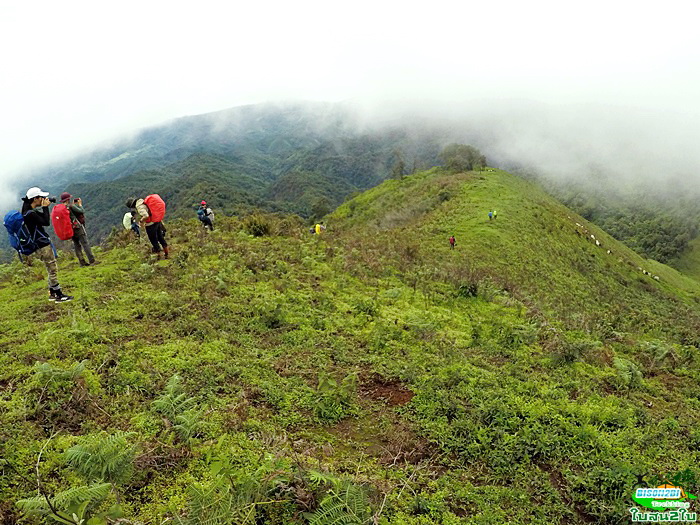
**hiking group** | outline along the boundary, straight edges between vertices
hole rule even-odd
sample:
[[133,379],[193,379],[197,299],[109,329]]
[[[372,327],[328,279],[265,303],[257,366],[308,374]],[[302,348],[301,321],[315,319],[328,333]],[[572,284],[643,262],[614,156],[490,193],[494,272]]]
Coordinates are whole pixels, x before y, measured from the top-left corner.
[[[449,237],[448,241],[450,246],[450,250],[455,248],[456,240],[454,234],[453,234]],[[497,217],[497,211],[495,210],[490,210],[489,212],[488,210],[488,215],[489,221],[495,220]]]
[[[57,253],[45,228],[52,225],[58,238],[62,240],[72,240],[80,266],[88,266],[96,263],[89,244],[85,228],[85,212],[80,198],[74,198],[67,192],[61,193],[60,202],[49,211],[50,203],[56,203],[57,199],[37,187],[31,187],[22,199],[23,203],[21,211],[11,211],[4,217],[4,224],[8,232],[11,246],[17,251],[20,257],[35,257],[45,264],[48,276],[49,300],[56,302],[66,302],[72,300],[72,296],[64,294],[58,280]],[[86,262],[83,253],[88,257]]]
[[[64,294],[58,280],[57,252],[45,227],[53,226],[56,237],[64,241],[71,240],[80,266],[88,266],[97,264],[89,243],[85,226],[85,212],[82,199],[64,191],[58,200],[38,187],[31,187],[22,199],[22,211],[11,211],[4,216],[4,225],[9,235],[10,244],[17,252],[22,262],[27,258],[37,258],[45,264],[48,276],[49,301],[66,302],[72,300],[72,296]],[[140,223],[144,226],[154,254],[160,259],[162,251],[167,259],[170,252],[165,237],[166,230],[162,222],[165,215],[165,203],[159,195],[151,194],[142,199],[131,198],[126,201],[126,206],[131,209],[124,217],[124,224],[140,238]],[[210,218],[209,225],[213,230],[213,224]],[[52,203],[56,205],[49,209]]]

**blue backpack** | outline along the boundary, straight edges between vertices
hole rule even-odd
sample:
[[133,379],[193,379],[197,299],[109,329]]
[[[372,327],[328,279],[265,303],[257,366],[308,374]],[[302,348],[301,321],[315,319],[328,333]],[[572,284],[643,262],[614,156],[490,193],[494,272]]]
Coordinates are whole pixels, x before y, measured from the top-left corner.
[[21,261],[23,255],[29,255],[35,252],[39,247],[37,243],[37,236],[41,238],[45,237],[36,229],[35,236],[31,236],[29,230],[25,224],[23,215],[17,211],[11,211],[6,214],[4,218],[4,225],[8,232],[10,244],[18,253]]

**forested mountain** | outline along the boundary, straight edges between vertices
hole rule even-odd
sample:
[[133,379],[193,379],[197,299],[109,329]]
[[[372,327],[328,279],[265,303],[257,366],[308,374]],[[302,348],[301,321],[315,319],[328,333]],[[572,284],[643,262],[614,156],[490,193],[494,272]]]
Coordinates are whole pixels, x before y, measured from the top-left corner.
[[[139,132],[132,137],[33,173],[31,180],[57,193],[66,190],[83,199],[88,215],[88,227],[93,240],[100,241],[121,221],[126,197],[160,193],[168,204],[168,218],[193,216],[195,205],[205,198],[219,214],[245,214],[255,210],[293,212],[305,217],[320,216],[332,210],[351,194],[377,185],[384,180],[440,164],[439,151],[450,142],[468,142],[482,149],[490,165],[518,167],[517,152],[536,165],[537,137],[556,152],[563,148],[568,153],[550,158],[542,155],[547,174],[533,177],[554,196],[643,255],[672,264],[694,276],[700,273],[693,250],[700,233],[700,196],[692,184],[661,182],[628,172],[625,185],[616,183],[605,166],[593,161],[594,151],[566,150],[573,147],[565,137],[559,149],[556,136],[546,136],[546,130],[536,127],[538,136],[519,139],[529,129],[522,121],[512,128],[505,126],[507,111],[503,108],[495,124],[482,116],[471,120],[416,118],[363,119],[351,105],[314,103],[246,106],[214,113],[183,118]],[[551,109],[539,107],[529,108],[522,120],[529,122],[539,114],[552,116]],[[517,169],[518,173],[531,178],[539,170]],[[574,178],[569,157],[578,159]],[[621,161],[614,168],[620,173]],[[510,111],[518,115],[517,106]]]
[[323,525],[327,523],[437,525],[624,523],[629,518],[633,489],[678,480],[689,494],[698,494],[699,429],[700,353],[700,284],[667,266],[643,258],[529,182],[498,170],[458,173],[436,169],[385,182],[345,202],[327,218],[328,230],[309,236],[297,215],[263,214],[220,218],[216,231],[206,235],[195,219],[169,222],[170,260],[154,261],[144,240],[139,243],[127,232],[116,232],[97,253],[101,265],[81,268],[70,254],[60,257],[60,283],[77,299],[65,304],[47,303],[44,265],[25,266],[16,262],[0,267],[0,442],[4,445],[0,466],[0,521],[6,523],[95,523]]
[[692,274],[700,273],[700,266],[692,265],[695,242],[700,236],[700,189],[672,183],[660,188],[657,182],[641,181],[621,187],[591,173],[591,178],[576,180],[560,180],[524,173],[535,180],[560,201],[639,253],[661,262],[668,263]]
[[401,174],[436,165],[444,137],[427,130],[412,131],[405,127],[365,128],[351,112],[339,105],[312,104],[285,106],[249,106],[205,115],[183,118],[159,127],[143,131],[131,139],[60,165],[51,166],[34,174],[34,179],[56,193],[65,190],[83,198],[93,236],[100,240],[117,224],[125,211],[123,204],[127,197],[158,193],[167,201],[169,218],[191,216],[194,206],[204,198],[221,214],[238,214],[257,209],[272,211],[290,211],[307,217],[319,212],[327,213],[339,204],[351,193],[372,187],[396,172],[396,165],[402,165]]

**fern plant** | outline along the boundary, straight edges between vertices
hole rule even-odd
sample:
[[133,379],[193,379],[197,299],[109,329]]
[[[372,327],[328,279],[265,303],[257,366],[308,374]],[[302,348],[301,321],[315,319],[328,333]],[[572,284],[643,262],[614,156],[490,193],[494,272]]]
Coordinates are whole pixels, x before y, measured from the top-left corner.
[[46,362],[42,363],[37,361],[34,366],[35,376],[40,382],[45,384],[54,381],[72,380],[73,381],[81,377],[85,370],[88,360],[84,360],[76,363],[74,365],[67,369],[60,368]]
[[234,482],[230,476],[227,468],[219,468],[212,470],[219,473],[213,481],[205,484],[196,483],[188,488],[188,496],[187,513],[185,517],[176,516],[176,522],[180,525],[242,525],[255,523],[256,517],[256,507],[267,494],[271,485],[271,480],[264,479],[260,470]]
[[174,432],[180,440],[186,443],[190,441],[199,431],[202,425],[201,413],[196,408],[196,401],[194,397],[189,397],[182,386],[180,377],[177,374],[171,377],[166,386],[164,394],[153,402],[154,409],[165,417],[170,423]]
[[346,480],[337,488],[331,488],[319,507],[309,518],[310,525],[365,525],[370,523],[372,519],[372,514],[367,493],[363,487]]
[[180,440],[185,443],[189,442],[199,431],[202,425],[201,414],[199,410],[191,409],[176,416],[174,421],[173,430]]
[[136,452],[136,446],[129,444],[128,440],[134,433],[118,432],[111,435],[104,433],[83,438],[80,443],[66,450],[66,458],[69,465],[89,482],[96,481],[103,481],[116,484],[124,483],[130,478],[133,472],[133,463]]
[[178,375],[174,375],[169,380],[166,386],[164,394],[153,402],[154,408],[172,422],[174,422],[176,417],[180,414],[193,408],[196,403],[195,399],[187,396],[181,383],[181,379]]
[[615,357],[613,360],[613,365],[617,373],[617,378],[618,388],[623,389],[634,389],[639,388],[642,384],[643,376],[637,365],[631,361],[625,358]]
[[121,510],[117,505],[101,513],[95,511],[104,502],[108,495],[111,487],[111,483],[99,483],[94,485],[74,487],[59,493],[52,497],[41,495],[17,501],[16,506],[29,516],[40,516],[48,518],[57,523],[65,525],[77,525],[87,522],[96,525],[107,524],[109,519],[115,519],[121,517]]

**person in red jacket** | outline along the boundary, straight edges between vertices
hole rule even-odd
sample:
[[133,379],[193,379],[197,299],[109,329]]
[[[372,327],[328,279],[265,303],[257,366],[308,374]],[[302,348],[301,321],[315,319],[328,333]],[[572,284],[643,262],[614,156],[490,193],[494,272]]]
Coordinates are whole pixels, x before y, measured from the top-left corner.
[[[85,226],[84,209],[80,198],[73,199],[71,195],[67,192],[63,192],[60,197],[61,204],[65,204],[69,211],[71,223],[73,230],[73,235],[72,239],[76,255],[78,259],[80,266],[88,266],[96,263],[95,259],[88,241]],[[83,255],[83,250],[87,258],[87,263]]]
[[454,235],[452,235],[449,239],[449,241],[451,249],[454,249],[456,240],[455,239]]

